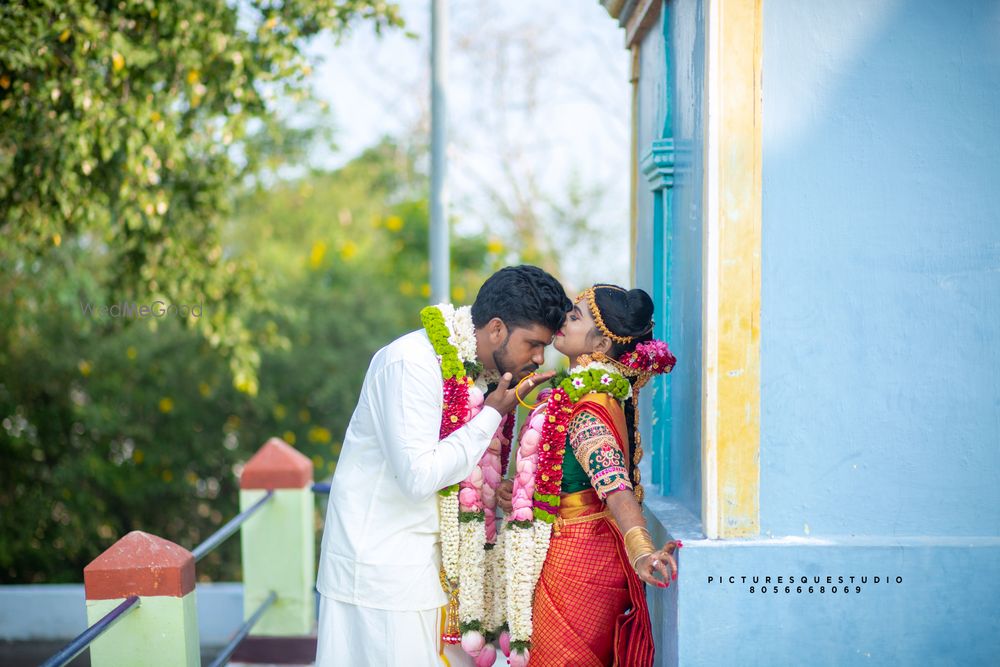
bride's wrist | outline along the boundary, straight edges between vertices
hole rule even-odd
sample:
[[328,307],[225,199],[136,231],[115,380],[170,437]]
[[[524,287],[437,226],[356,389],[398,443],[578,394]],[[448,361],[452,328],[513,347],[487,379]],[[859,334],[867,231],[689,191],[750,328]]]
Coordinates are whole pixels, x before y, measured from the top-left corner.
[[635,570],[640,559],[645,556],[653,554],[656,550],[654,546],[650,535],[647,529],[641,526],[635,526],[627,531],[623,536],[629,561]]

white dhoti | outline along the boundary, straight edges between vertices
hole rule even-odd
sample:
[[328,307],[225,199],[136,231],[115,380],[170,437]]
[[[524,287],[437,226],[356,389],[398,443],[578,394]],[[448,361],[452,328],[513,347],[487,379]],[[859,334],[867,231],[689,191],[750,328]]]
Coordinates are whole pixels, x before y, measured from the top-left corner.
[[402,665],[417,667],[440,667],[444,664],[438,652],[440,609],[420,611],[392,611],[359,606],[320,595],[320,610],[316,667],[396,667]]
[[[440,610],[416,611],[391,611],[358,606],[343,602],[321,595],[316,667],[338,667],[342,666],[387,667],[440,667],[447,664],[453,667],[472,667],[474,660],[458,646],[445,645],[446,663],[438,653],[440,633]],[[500,653],[496,664],[505,666],[506,662]]]

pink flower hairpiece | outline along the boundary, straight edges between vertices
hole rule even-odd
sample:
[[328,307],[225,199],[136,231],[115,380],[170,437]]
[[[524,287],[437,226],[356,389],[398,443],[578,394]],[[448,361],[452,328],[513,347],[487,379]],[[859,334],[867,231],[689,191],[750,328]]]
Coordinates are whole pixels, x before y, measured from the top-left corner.
[[654,339],[637,344],[634,350],[622,355],[618,361],[623,365],[640,373],[652,375],[670,372],[676,363],[676,359],[670,351],[666,342]]

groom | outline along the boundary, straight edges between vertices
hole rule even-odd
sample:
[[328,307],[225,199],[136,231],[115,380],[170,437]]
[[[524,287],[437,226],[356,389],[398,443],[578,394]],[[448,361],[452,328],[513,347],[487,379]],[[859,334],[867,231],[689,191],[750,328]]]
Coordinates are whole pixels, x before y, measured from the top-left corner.
[[[483,284],[471,309],[471,318],[454,316],[449,341],[463,340],[470,356],[473,340],[476,358],[485,373],[500,377],[496,389],[488,394],[479,413],[444,439],[439,439],[443,404],[442,365],[424,328],[404,335],[377,352],[370,363],[356,408],[349,424],[332,484],[321,548],[317,589],[321,593],[317,666],[326,667],[377,665],[440,666],[438,650],[439,621],[446,598],[439,577],[441,561],[437,492],[466,478],[482,457],[502,419],[516,406],[515,385],[544,362],[544,348],[551,342],[572,305],[559,282],[536,266],[502,268]],[[527,381],[521,389],[522,396],[552,375],[546,372]]]

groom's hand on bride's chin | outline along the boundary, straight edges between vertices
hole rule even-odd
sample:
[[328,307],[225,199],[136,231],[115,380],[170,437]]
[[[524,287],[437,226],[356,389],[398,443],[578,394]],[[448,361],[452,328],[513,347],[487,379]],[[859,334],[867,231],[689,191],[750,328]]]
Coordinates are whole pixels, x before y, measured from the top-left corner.
[[517,403],[516,397],[514,395],[514,389],[511,385],[513,381],[512,374],[508,372],[503,374],[497,386],[486,398],[484,404],[496,410],[499,414],[504,415],[508,414]]
[[523,380],[519,387],[515,384],[511,373],[504,373],[496,389],[487,396],[485,405],[492,407],[502,415],[506,415],[518,405],[518,391],[522,399],[543,383],[555,376],[555,371],[548,371],[543,373],[532,375]]

